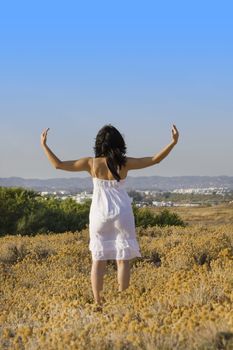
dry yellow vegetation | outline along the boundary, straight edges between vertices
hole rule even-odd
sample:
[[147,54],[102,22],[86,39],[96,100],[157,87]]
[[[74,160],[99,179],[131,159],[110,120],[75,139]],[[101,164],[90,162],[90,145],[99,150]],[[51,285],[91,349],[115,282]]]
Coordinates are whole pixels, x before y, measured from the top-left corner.
[[[168,207],[168,211],[169,210],[176,213],[186,222],[191,225],[196,224],[213,225],[220,225],[231,222],[233,223],[233,204],[221,204],[213,206],[205,207],[207,206],[193,207]],[[163,207],[157,207],[151,209],[153,212],[158,213],[165,208]]]
[[147,350],[162,349],[233,349],[233,223],[221,225],[203,225],[197,224],[187,227],[150,227],[146,229],[137,228],[137,234],[143,257],[131,260],[131,271],[130,288],[120,293],[118,291],[115,261],[108,261],[103,293],[106,300],[101,310],[95,307],[90,281],[91,257],[88,247],[89,237],[87,228],[81,232],[44,235],[38,235],[34,237],[6,236],[0,239],[0,299],[0,349],[54,349],[58,350],[83,349],[105,350],[110,349],[143,349]]

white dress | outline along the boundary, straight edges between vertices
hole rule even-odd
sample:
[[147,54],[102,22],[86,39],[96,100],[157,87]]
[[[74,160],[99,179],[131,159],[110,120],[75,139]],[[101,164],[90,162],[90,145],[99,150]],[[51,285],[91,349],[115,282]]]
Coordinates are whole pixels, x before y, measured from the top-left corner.
[[117,180],[110,180],[97,178],[94,169],[94,157],[93,159],[93,173],[95,177],[93,177],[93,194],[89,216],[89,233],[90,237],[89,246],[89,250],[91,251],[93,260],[128,260],[133,258],[142,256],[140,252],[136,236],[134,216],[131,203],[131,200],[124,186],[125,182],[125,179],[121,179],[119,183]]

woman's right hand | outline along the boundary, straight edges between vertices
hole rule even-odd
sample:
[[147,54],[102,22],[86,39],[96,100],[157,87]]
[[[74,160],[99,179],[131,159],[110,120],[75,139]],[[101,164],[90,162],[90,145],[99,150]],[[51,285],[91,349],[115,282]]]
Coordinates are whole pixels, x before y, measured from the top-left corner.
[[173,142],[175,145],[178,141],[179,135],[179,133],[175,125],[173,123],[172,134]]
[[46,143],[47,139],[47,133],[49,129],[50,128],[45,129],[41,134],[41,144],[43,147]]

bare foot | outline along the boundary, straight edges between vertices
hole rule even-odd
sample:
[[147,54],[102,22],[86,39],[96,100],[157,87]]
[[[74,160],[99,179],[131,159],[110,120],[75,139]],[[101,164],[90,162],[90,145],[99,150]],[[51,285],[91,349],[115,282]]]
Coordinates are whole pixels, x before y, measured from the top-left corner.
[[97,301],[98,300],[95,300],[95,304],[97,305],[101,305],[106,302],[106,300],[104,296],[100,297],[101,298]]
[[102,305],[98,304],[94,304],[92,309],[93,309],[94,312],[99,312],[100,311],[101,313],[102,309]]

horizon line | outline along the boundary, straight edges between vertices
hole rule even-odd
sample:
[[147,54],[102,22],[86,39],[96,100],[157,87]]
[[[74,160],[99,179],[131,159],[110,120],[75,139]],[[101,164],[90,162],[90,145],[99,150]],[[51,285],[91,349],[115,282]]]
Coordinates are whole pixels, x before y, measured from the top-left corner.
[[[225,175],[221,174],[223,175],[173,175],[169,176],[157,175],[143,175],[135,176],[129,175],[125,178],[142,178],[156,177],[160,177],[164,178],[169,177],[167,178],[176,177],[233,177],[233,175]],[[52,180],[63,179],[73,179],[77,178],[82,179],[87,179],[92,178],[92,176],[88,176],[82,177],[79,176],[75,177],[60,177],[38,178],[27,178],[19,176],[11,176],[7,177],[0,177],[0,181],[2,179],[15,179],[34,180],[49,180],[54,179]]]

